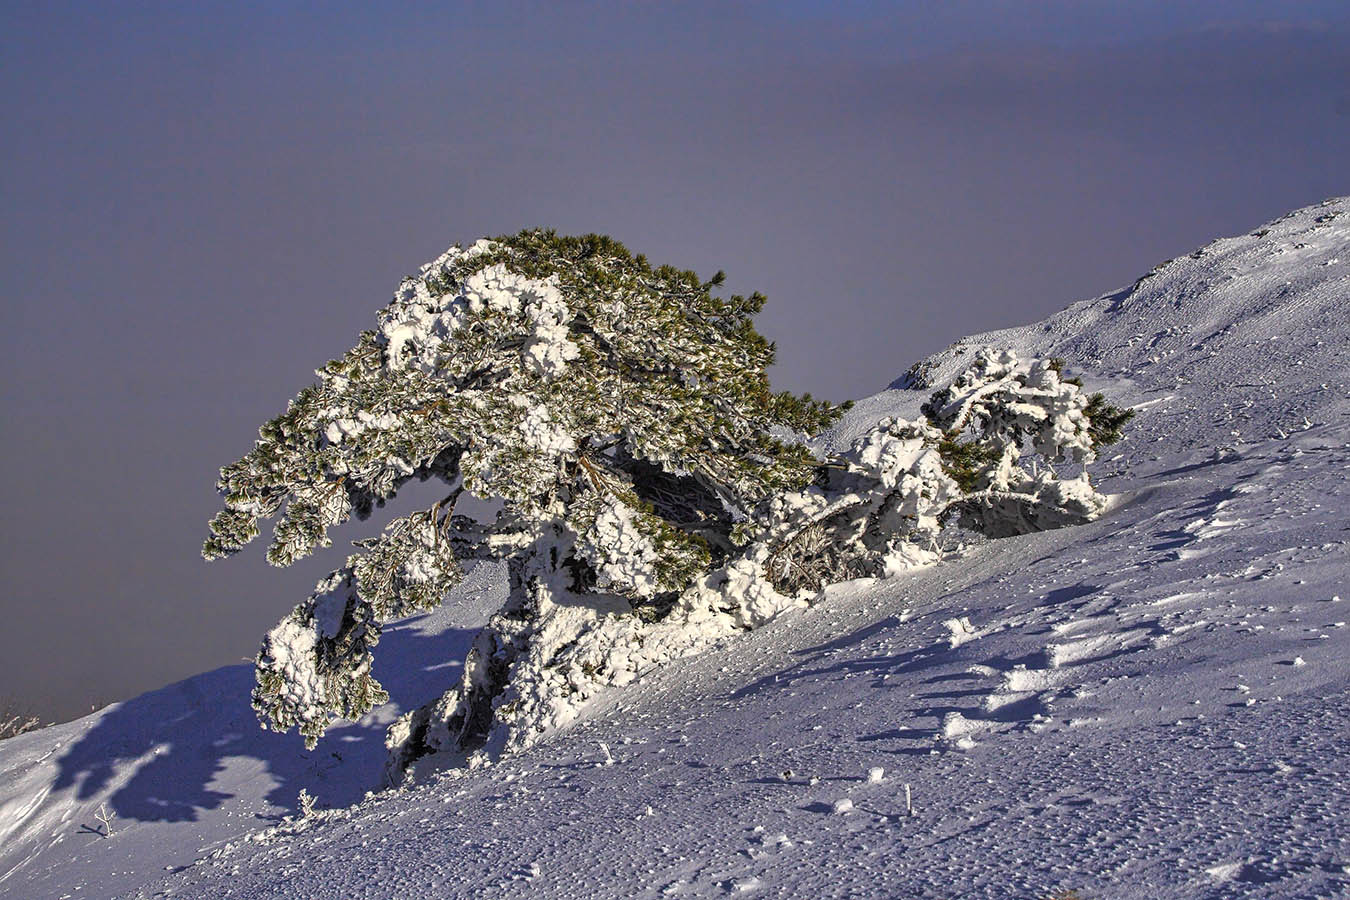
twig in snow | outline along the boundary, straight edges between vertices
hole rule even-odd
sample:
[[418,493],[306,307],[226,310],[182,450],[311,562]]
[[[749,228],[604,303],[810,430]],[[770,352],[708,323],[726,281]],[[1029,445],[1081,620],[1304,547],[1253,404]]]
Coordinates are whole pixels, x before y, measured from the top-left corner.
[[116,817],[115,811],[107,809],[105,803],[100,802],[99,812],[95,814],[95,818],[103,824],[104,834],[104,838],[110,838],[113,833],[111,825],[111,821]]

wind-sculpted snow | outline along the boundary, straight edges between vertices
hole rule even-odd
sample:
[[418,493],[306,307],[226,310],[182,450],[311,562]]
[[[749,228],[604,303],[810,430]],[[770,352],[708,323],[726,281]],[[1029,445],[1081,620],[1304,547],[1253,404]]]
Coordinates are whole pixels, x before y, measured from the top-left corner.
[[[96,718],[0,743],[0,894],[7,897],[362,898],[952,897],[1042,900],[1071,890],[1084,900],[1350,897],[1350,441],[1350,202],[1337,199],[1161,266],[1131,288],[1078,304],[1036,325],[968,338],[911,370],[909,384],[862,401],[821,444],[846,449],[885,416],[908,419],[985,346],[1010,347],[1022,358],[1063,357],[1068,368],[1138,411],[1124,442],[1101,454],[1094,481],[1117,499],[1101,518],[1079,527],[969,544],[956,559],[884,580],[837,585],[753,630],[711,637],[713,652],[675,660],[605,698],[555,739],[478,770],[431,771],[349,807],[261,823],[310,778],[301,768],[264,778],[243,759],[205,769],[181,766],[145,794],[194,805],[197,822],[168,823],[123,813],[110,839],[94,833],[97,800],[133,789],[155,771],[159,744],[227,733],[202,725],[209,706],[177,731],[171,703],[135,713],[153,740],[102,738]],[[347,771],[321,748],[308,762],[336,781]],[[323,779],[307,781],[326,806]]]

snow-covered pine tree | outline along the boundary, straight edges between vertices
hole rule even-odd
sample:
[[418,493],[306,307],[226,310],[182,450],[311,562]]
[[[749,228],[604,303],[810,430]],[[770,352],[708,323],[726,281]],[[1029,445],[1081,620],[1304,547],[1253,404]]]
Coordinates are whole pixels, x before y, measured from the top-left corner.
[[[372,654],[384,623],[439,604],[461,577],[461,560],[505,559],[511,597],[474,644],[462,685],[439,701],[440,719],[426,707],[395,741],[403,756],[422,751],[429,727],[461,749],[487,742],[513,702],[503,696],[519,663],[542,666],[539,656],[612,618],[640,623],[664,620],[689,586],[738,554],[738,524],[772,496],[802,488],[813,476],[817,461],[805,447],[778,435],[815,432],[838,418],[839,406],[770,390],[765,371],[775,351],[752,327],[763,296],[713,296],[722,274],[704,282],[693,272],[655,266],[604,236],[565,237],[538,229],[452,249],[407,280],[352,350],[317,371],[320,381],[302,390],[285,412],[262,427],[253,451],[220,471],[224,509],[214,517],[202,554],[209,560],[234,553],[258,535],[258,520],[279,515],[266,558],[283,567],[329,544],[328,530],[355,515],[363,520],[412,480],[440,482],[444,496],[422,511],[396,519],[354,554],[266,636],[259,654],[253,703],[265,728],[297,728],[311,746],[334,720],[357,717],[387,697],[372,672]],[[496,520],[485,524],[454,512],[463,493],[502,503]]]
[[884,420],[856,440],[850,449],[823,462],[811,487],[774,497],[759,515],[738,527],[748,543],[743,557],[763,560],[761,575],[779,592],[793,595],[848,578],[881,577],[939,560],[938,537],[944,523],[953,520],[993,538],[1083,523],[1104,513],[1109,500],[1095,489],[1086,470],[1100,448],[1119,440],[1132,412],[1110,405],[1101,393],[1086,395],[1081,379],[1063,377],[1063,360],[1020,360],[1013,351],[983,348],[950,386],[933,394],[922,407],[925,421]]
[[[1121,439],[1123,426],[1134,414],[1109,404],[1101,393],[1087,395],[1080,379],[1063,377],[1063,359],[1020,359],[1012,351],[983,348],[969,367],[947,389],[936,392],[921,409],[931,424],[945,433],[940,447],[946,468],[959,481],[963,494],[958,507],[964,523],[994,538],[1081,523],[1101,515],[1108,501],[1092,487],[1085,465],[1095,460],[1098,449]],[[1076,477],[1062,477],[1057,467],[1079,468]]]
[[[1107,404],[1101,395],[1084,396],[1079,380],[1062,378],[1060,361],[1020,360],[1010,352],[985,349],[951,387],[930,397],[927,421],[882,420],[845,451],[820,461],[811,485],[769,496],[732,530],[731,543],[740,547],[676,598],[670,608],[652,616],[633,614],[625,604],[607,611],[594,606],[544,602],[565,593],[536,591],[537,603],[521,616],[512,602],[479,634],[461,687],[400,719],[390,730],[388,776],[396,782],[410,761],[425,754],[475,748],[488,757],[524,747],[573,719],[590,700],[612,686],[623,686],[666,661],[717,645],[788,610],[810,604],[824,586],[857,577],[887,577],[941,560],[940,536],[944,523],[955,519],[995,537],[1084,522],[1103,513],[1108,500],[1092,486],[1085,469],[1098,448],[1117,439],[1129,413]],[[625,546],[621,528],[606,529],[593,537],[597,556]]]

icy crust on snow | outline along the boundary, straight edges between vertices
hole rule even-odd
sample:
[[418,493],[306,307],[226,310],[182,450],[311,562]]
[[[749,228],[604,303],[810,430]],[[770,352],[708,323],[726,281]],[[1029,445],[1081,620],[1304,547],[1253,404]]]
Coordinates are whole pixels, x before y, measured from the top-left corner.
[[404,280],[392,304],[380,313],[379,331],[387,347],[386,365],[393,370],[416,367],[433,372],[446,344],[470,319],[493,315],[519,319],[532,335],[521,349],[521,358],[526,367],[547,380],[558,377],[580,350],[568,337],[567,325],[573,315],[560,290],[557,278],[533,279],[496,264],[478,271],[446,293],[434,296],[428,285],[452,263],[486,253],[496,247],[491,241],[481,240],[466,249],[452,248],[432,263],[423,266],[419,277]]

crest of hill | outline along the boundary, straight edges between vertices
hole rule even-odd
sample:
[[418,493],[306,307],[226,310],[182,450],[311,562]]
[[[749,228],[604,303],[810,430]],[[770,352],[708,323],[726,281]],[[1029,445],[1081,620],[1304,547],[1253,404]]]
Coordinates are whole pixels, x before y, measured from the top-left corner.
[[1310,416],[1321,399],[1320,382],[1343,382],[1350,364],[1350,236],[1350,197],[1339,197],[1289,213],[1245,235],[1215,240],[1186,256],[1165,261],[1127,287],[1073,305],[1037,323],[973,335],[914,365],[886,390],[858,402],[841,422],[816,440],[825,449],[843,448],[883,415],[917,418],[919,406],[934,388],[952,380],[983,346],[1009,347],[1023,356],[1063,357],[1093,390],[1108,387],[1113,401],[1131,406],[1176,397],[1161,417],[1180,441],[1208,440],[1205,413],[1211,403],[1262,406],[1281,385],[1306,382],[1296,373],[1318,373],[1318,383],[1289,399],[1296,416]]

